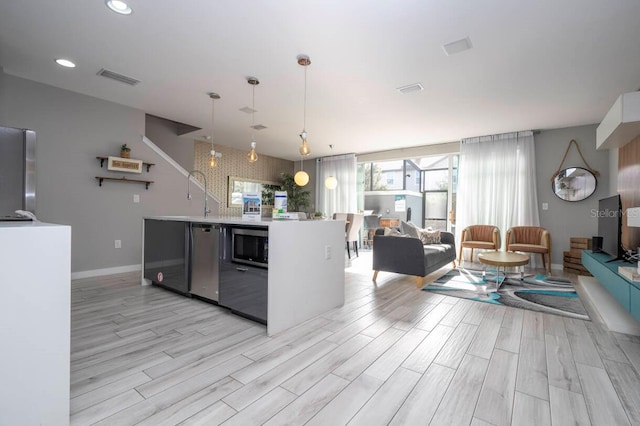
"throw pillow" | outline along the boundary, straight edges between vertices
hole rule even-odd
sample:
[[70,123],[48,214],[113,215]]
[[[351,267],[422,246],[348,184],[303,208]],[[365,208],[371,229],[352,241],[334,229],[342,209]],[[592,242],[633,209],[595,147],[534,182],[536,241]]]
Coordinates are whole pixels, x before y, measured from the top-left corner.
[[415,238],[420,238],[420,230],[417,226],[410,222],[407,222],[401,221],[400,226],[401,224],[401,232]]
[[432,230],[424,229],[420,234],[420,238],[423,244],[440,244],[441,242],[441,235],[440,230]]
[[400,231],[395,228],[384,227],[384,235],[387,236],[401,236],[403,235]]

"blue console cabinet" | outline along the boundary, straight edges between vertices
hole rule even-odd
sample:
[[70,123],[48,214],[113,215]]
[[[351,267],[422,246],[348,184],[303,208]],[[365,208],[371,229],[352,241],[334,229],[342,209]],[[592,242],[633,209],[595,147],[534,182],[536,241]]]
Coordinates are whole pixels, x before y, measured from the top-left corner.
[[589,250],[583,250],[582,255],[582,263],[607,291],[628,311],[640,322],[640,283],[629,280],[622,275],[618,274],[618,266],[632,266],[632,264],[622,261],[618,261],[608,262],[612,257],[604,253],[594,253]]

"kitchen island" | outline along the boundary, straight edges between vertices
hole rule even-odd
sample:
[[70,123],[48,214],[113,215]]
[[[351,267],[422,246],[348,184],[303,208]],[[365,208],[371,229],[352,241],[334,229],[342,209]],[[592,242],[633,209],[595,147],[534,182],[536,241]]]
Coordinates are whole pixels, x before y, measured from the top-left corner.
[[[344,304],[344,268],[345,264],[344,251],[344,221],[324,221],[306,220],[300,221],[263,219],[259,221],[245,221],[240,218],[217,217],[163,216],[145,217],[144,220],[178,222],[196,224],[209,224],[225,227],[246,227],[266,230],[268,234],[267,299],[266,319],[267,335],[274,335],[336,307]],[[145,265],[145,238],[143,225],[143,265]],[[142,284],[149,285],[151,281],[145,278],[143,267]],[[218,260],[222,261],[223,251],[222,249]]]
[[71,252],[71,226],[30,222],[0,222],[0,283],[2,291],[0,298],[0,340],[2,344],[2,361],[0,365],[0,425],[63,425],[69,422],[70,373]]

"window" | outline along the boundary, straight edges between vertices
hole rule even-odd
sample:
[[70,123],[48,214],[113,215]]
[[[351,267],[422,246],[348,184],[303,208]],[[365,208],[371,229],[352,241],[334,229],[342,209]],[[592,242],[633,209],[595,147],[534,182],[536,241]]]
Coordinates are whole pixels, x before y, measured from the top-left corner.
[[455,212],[457,185],[457,175],[458,155],[442,155],[444,156],[429,157],[413,160],[421,166],[423,175],[422,184],[422,192],[424,192],[424,210],[425,216],[424,227],[429,227],[446,231],[450,222],[453,229],[455,223]]
[[[422,193],[422,199],[412,206],[412,221],[418,224],[424,219],[423,226],[443,230],[453,230],[455,222],[455,216],[457,185],[457,173],[459,157],[456,153],[435,156],[392,161],[364,163],[358,165],[358,171],[363,174],[364,187],[363,202],[366,206],[365,198],[367,191],[387,191],[391,193],[402,190],[417,193]],[[369,208],[375,208],[371,203]],[[381,195],[370,195],[374,197]]]
[[398,160],[385,162],[367,163],[361,165],[364,170],[364,179],[365,191],[373,191],[410,190],[420,192],[421,176],[420,169],[416,164],[409,160]]

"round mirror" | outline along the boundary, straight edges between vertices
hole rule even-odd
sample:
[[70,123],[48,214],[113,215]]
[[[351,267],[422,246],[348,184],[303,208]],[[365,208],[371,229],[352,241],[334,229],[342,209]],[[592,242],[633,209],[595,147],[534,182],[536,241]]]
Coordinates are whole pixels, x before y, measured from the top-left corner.
[[585,199],[594,193],[597,185],[597,181],[595,175],[590,171],[586,169],[578,167],[562,169],[555,178],[552,184],[552,189],[556,196],[566,201],[580,201]]

